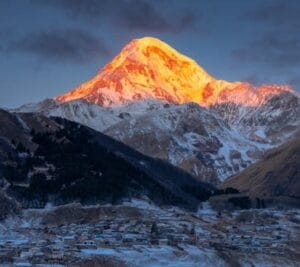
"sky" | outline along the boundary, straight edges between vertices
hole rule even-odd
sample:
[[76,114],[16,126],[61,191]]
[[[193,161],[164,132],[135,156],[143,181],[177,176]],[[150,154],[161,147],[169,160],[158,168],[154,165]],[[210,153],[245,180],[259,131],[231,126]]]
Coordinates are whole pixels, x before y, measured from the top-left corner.
[[244,0],[137,0],[0,0],[0,107],[15,107],[60,95],[92,77],[121,50],[123,46],[133,39],[148,36],[156,37],[166,42],[179,51],[194,59],[209,73],[216,78],[231,81],[246,81],[256,84],[269,83],[290,84],[300,92],[300,1],[296,0],[283,1],[279,0]]

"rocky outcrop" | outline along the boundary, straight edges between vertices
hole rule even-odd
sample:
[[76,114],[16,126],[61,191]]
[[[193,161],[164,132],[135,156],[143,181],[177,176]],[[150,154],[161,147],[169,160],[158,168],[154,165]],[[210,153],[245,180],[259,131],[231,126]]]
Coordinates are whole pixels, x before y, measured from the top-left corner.
[[251,195],[261,197],[286,196],[300,198],[300,141],[299,137],[269,152],[259,161],[246,169],[242,172],[226,180],[221,186],[223,188],[232,187],[244,192],[247,192]]

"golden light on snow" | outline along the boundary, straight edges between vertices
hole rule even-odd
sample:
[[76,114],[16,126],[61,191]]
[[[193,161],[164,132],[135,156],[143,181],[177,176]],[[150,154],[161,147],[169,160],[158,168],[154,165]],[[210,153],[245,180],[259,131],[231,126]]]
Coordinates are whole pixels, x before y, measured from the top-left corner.
[[271,95],[278,94],[291,89],[287,86],[268,85],[256,87],[248,83],[240,82],[229,82],[221,80],[217,80],[210,75],[200,66],[195,61],[180,53],[167,44],[158,39],[150,37],[146,37],[139,39],[135,39],[125,46],[119,54],[110,63],[103,67],[95,77],[76,88],[70,92],[56,98],[59,101],[68,101],[82,98],[102,106],[107,106],[120,105],[132,100],[153,99],[177,103],[195,102],[203,106],[207,106],[226,101],[231,101],[235,103],[251,106],[259,105],[263,102]]

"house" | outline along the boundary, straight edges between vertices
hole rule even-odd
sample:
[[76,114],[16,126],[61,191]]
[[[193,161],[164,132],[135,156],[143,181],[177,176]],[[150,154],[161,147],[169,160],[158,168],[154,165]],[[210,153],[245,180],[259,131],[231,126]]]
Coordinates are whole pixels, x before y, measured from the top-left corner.
[[149,244],[149,240],[145,237],[139,237],[136,239],[136,243],[139,245],[148,245]]
[[165,245],[169,245],[169,240],[165,238],[160,238],[162,239],[158,239],[158,245],[162,245],[161,246]]
[[77,247],[80,249],[85,249],[90,248],[95,249],[97,248],[96,244],[94,240],[85,240],[82,242],[77,244]]
[[71,235],[73,236],[65,236],[64,239],[64,244],[70,245],[72,245],[70,246],[75,245],[76,241],[75,236]]
[[108,239],[101,237],[95,239],[96,247],[105,247],[110,246],[110,241]]
[[51,249],[50,258],[54,260],[62,260],[64,257],[64,250],[61,249],[61,247],[55,246],[54,245]]
[[134,243],[134,239],[132,237],[128,237],[124,236],[122,240],[123,244],[130,245],[132,245]]

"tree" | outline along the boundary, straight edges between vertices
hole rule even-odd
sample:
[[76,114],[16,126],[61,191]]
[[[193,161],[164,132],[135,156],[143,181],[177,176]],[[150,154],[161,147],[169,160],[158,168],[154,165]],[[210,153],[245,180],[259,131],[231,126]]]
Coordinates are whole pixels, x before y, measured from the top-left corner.
[[30,134],[31,136],[35,136],[36,132],[35,129],[32,128],[30,132]]
[[194,236],[196,232],[195,231],[195,226],[193,225],[190,231],[190,235]]
[[189,242],[191,245],[195,245],[197,241],[197,237],[195,229],[195,226],[193,225],[190,231],[190,237]]
[[260,198],[256,198],[256,208],[259,209],[261,208],[261,202]]
[[151,235],[158,235],[158,228],[156,222],[153,222],[152,226],[151,227]]
[[19,142],[16,148],[16,151],[19,152],[27,152],[27,150],[24,145],[20,142],[20,144]]
[[242,196],[238,197],[232,197],[227,200],[235,206],[235,207],[239,207],[241,209],[247,209],[251,208],[251,199],[247,196]]

